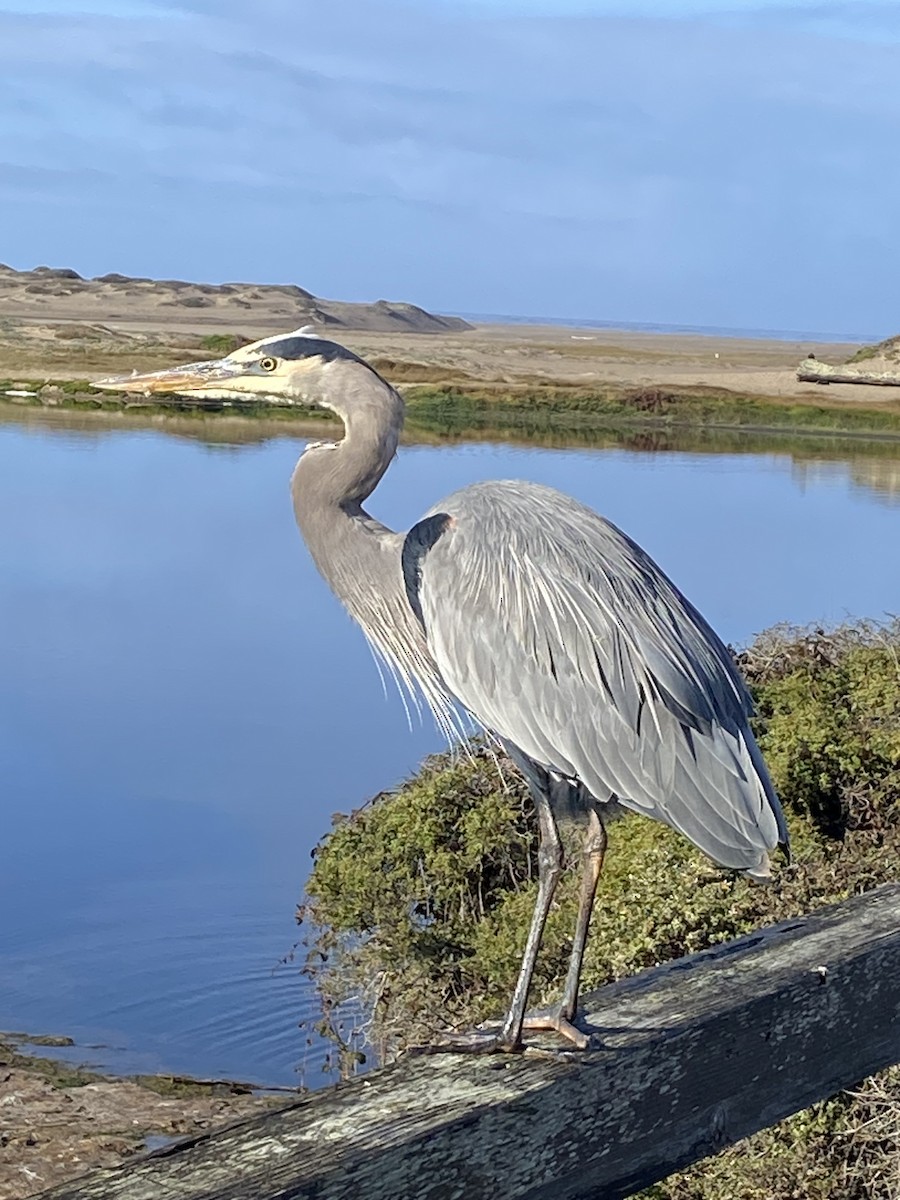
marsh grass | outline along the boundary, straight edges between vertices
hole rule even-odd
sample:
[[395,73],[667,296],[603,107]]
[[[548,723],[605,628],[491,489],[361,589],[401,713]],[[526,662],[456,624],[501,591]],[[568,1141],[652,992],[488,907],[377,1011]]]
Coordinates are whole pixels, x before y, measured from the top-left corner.
[[[448,371],[439,366],[378,360],[384,368],[391,364],[396,372],[387,374],[404,392],[409,428],[441,437],[530,431],[564,434],[591,431],[753,430],[771,432],[863,436],[900,437],[900,401],[889,400],[876,405],[841,402],[799,402],[776,397],[759,397],[699,387],[688,390],[656,387],[630,388],[609,385],[599,389],[553,384],[474,383],[457,376],[456,382],[446,382]],[[8,388],[34,391],[34,398],[17,398],[16,406],[92,407],[98,410],[139,409],[157,414],[199,411],[214,419],[216,413],[238,414],[251,421],[274,415],[280,420],[303,419],[322,414],[322,409],[255,401],[220,403],[175,397],[146,397],[94,391],[88,379],[38,379],[22,374],[0,379],[0,405]],[[221,354],[243,342],[239,335],[216,335],[194,340],[183,354]],[[140,369],[154,369],[172,361],[171,346],[145,350],[138,365]],[[121,356],[110,366],[100,355],[95,366],[97,378],[105,369],[121,370]]]
[[682,426],[726,428],[749,428],[827,432],[900,434],[900,402],[893,400],[875,405],[799,402],[776,397],[753,397],[712,389],[683,390],[655,388],[624,389],[613,386],[598,390],[555,386],[500,390],[448,385],[441,388],[411,385],[403,389],[411,417],[417,424],[447,431],[490,425],[495,428],[524,423],[578,427],[592,422],[596,427],[638,425],[669,427]]

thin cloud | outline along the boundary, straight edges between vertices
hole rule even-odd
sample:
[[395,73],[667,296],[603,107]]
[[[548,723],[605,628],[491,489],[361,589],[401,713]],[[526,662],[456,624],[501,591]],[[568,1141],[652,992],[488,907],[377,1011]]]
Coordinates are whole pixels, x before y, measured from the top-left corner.
[[83,17],[100,17],[117,20],[128,20],[147,17],[158,19],[180,17],[187,6],[182,4],[171,4],[154,0],[86,0],[16,0],[1,0],[0,5],[0,14],[20,14],[31,18],[56,17],[78,18]]
[[[4,228],[14,229],[22,265],[52,260],[89,273],[116,270],[180,276],[291,279],[323,294],[374,297],[387,293],[440,308],[763,326],[868,328],[890,295],[899,261],[892,197],[900,183],[900,163],[888,152],[900,113],[900,49],[757,22],[761,6],[745,6],[740,30],[710,19],[502,16],[433,5],[342,0],[302,12],[283,1],[197,3],[182,3],[180,22],[159,19],[164,7],[145,4],[133,19],[0,15]],[[768,5],[772,21],[789,10]],[[880,186],[869,185],[877,161]]]

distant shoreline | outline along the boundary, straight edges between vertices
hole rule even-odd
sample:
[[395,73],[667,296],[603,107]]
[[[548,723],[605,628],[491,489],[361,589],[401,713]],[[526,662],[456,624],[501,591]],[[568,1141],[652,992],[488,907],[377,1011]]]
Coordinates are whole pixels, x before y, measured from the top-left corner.
[[832,331],[785,330],[626,321],[585,318],[541,317],[465,312],[453,310],[440,315],[460,318],[476,326],[508,326],[538,329],[549,327],[576,330],[590,330],[668,335],[693,335],[723,339],[854,345],[875,343],[890,335],[890,331],[865,334],[836,333]]

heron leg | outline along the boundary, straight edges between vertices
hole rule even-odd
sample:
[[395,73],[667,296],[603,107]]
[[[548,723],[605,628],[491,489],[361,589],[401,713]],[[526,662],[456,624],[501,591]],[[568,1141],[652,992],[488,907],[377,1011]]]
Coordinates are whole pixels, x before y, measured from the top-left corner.
[[522,1048],[522,1032],[527,1001],[537,956],[550,907],[563,865],[563,847],[547,795],[536,786],[532,786],[532,793],[538,817],[540,837],[538,856],[538,892],[520,969],[508,1013],[500,1028],[460,1035],[452,1034],[443,1036],[433,1046],[415,1048],[415,1052],[438,1052],[452,1050],[485,1053],[499,1051],[516,1051]]
[[526,1006],[536,960],[552,900],[563,867],[563,849],[557,826],[547,796],[535,788],[533,792],[539,822],[540,840],[538,855],[539,881],[537,896],[521,965],[511,1003],[500,1034],[502,1042],[512,1050],[520,1047]]
[[579,907],[573,944],[560,1011],[569,1020],[574,1019],[577,1009],[582,964],[597,887],[607,849],[607,836],[605,828],[596,810],[592,806],[589,815],[583,850],[583,872],[580,892]]
[[573,1026],[577,1010],[581,970],[593,905],[607,845],[607,834],[595,807],[590,808],[583,850],[583,869],[576,926],[562,1000],[556,1013],[525,1018],[524,1028],[531,1030],[553,1030],[565,1036],[581,1049],[586,1049],[591,1039]]

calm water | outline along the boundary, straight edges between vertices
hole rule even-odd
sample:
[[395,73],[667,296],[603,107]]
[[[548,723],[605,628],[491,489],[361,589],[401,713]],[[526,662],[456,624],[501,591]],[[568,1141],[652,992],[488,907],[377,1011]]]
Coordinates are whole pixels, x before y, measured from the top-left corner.
[[[311,568],[293,523],[286,483],[302,443],[288,438],[253,446],[213,446],[148,431],[77,433],[0,424],[0,963],[0,1028],[66,1033],[93,1047],[92,1060],[124,1069],[156,1069],[284,1083],[317,1081],[324,1049],[307,1043],[297,1023],[316,1009],[296,966],[277,966],[296,938],[293,909],[302,892],[311,849],[340,811],[401,780],[440,741],[430,725],[408,731],[400,699],[383,691],[366,645]],[[404,527],[443,493],[486,477],[527,477],[565,488],[624,526],[657,557],[727,639],[741,643],[772,622],[837,620],[849,613],[875,616],[900,606],[900,456],[889,447],[845,461],[802,464],[785,454],[634,453],[621,450],[522,450],[500,444],[404,448],[372,505],[382,519]]]

